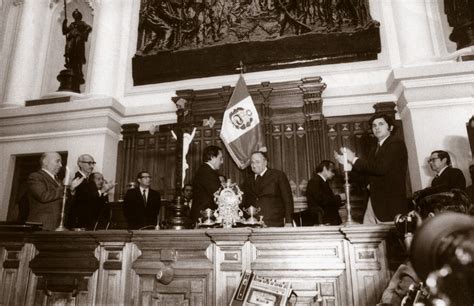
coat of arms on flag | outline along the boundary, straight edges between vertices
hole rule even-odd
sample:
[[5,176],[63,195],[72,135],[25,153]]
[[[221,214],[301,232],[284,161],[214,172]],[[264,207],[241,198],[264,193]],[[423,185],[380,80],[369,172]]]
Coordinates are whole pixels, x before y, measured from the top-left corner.
[[259,116],[248,90],[242,75],[241,74],[223,116],[222,125],[220,136],[232,158],[239,168],[243,169],[250,164],[251,153],[255,151],[266,151],[262,129],[261,128]]

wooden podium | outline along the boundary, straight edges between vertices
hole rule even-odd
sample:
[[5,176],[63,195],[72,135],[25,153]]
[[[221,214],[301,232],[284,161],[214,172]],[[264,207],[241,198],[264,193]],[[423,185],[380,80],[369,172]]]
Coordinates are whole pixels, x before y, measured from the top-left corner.
[[324,305],[376,305],[389,279],[389,272],[385,238],[393,227],[389,225],[364,226],[358,225],[349,227],[329,226],[289,228],[243,228],[221,229],[138,231],[44,232],[23,233],[17,232],[0,232],[0,305],[160,305],[228,305],[239,282],[242,271],[251,270],[264,277],[290,282],[294,294],[290,299],[291,305],[307,305],[318,301]]

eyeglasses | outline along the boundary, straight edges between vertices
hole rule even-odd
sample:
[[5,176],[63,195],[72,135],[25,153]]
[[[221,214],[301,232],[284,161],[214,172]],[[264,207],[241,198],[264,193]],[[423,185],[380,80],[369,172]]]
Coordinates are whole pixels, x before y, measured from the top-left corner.
[[81,163],[85,163],[89,165],[89,166],[94,165],[97,163],[93,161],[80,161]]
[[436,157],[428,159],[428,163],[431,163],[438,159],[441,159],[439,157]]
[[142,176],[139,178],[147,178],[151,179],[153,177],[149,176]]

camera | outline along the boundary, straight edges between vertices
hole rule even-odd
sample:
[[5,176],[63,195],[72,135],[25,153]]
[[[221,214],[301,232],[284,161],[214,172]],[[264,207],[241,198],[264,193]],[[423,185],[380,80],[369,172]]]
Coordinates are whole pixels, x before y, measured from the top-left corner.
[[414,211],[411,211],[406,214],[405,215],[401,214],[396,215],[394,219],[395,228],[396,230],[400,236],[404,236],[407,234],[413,234],[415,231],[419,223],[421,223],[421,219],[418,214]]
[[423,224],[415,233],[411,247],[410,259],[417,274],[425,283],[430,293],[429,300],[433,305],[474,305],[474,293],[472,289],[474,282],[474,218],[460,213],[446,212],[426,220]]

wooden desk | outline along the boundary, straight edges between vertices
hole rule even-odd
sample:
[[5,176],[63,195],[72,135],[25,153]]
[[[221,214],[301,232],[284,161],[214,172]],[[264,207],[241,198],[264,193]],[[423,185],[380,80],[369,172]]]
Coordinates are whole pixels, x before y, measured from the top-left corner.
[[13,232],[0,232],[0,305],[53,305],[202,305],[227,305],[238,283],[242,269],[251,269],[263,276],[290,281],[296,295],[291,298],[292,305],[308,305],[319,299],[321,305],[375,305],[389,279],[389,273],[385,239],[392,226],[387,225],[367,226],[360,225],[349,227],[327,226],[318,227],[253,229],[249,228],[220,229],[140,231],[48,232],[21,233]]

